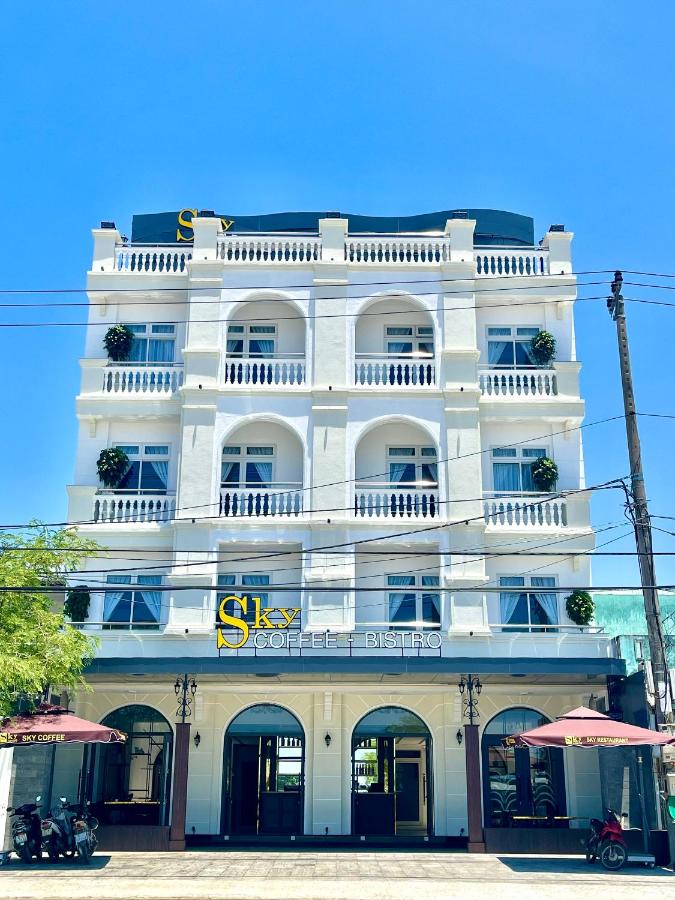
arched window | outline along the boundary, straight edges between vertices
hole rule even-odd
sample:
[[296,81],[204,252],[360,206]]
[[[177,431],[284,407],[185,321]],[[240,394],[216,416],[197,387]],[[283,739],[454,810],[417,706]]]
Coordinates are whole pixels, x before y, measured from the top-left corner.
[[127,738],[124,744],[94,745],[89,747],[86,768],[88,772],[88,792],[101,822],[116,825],[167,825],[169,817],[173,734],[169,721],[157,710],[147,705],[133,704],[118,708],[103,719],[102,724],[126,733]]
[[425,724],[415,713],[399,707],[388,706],[371,711],[355,725],[352,737],[352,828],[353,834],[408,835],[431,834],[431,736]]
[[224,742],[223,807],[222,825],[224,833],[243,834],[303,834],[304,762],[304,730],[294,715],[284,708],[271,704],[257,704],[246,709],[236,716],[227,728]]
[[538,826],[566,825],[565,783],[562,750],[557,748],[503,747],[504,737],[547,724],[550,720],[536,711],[525,707],[515,707],[499,713],[485,727],[482,740],[485,827]]

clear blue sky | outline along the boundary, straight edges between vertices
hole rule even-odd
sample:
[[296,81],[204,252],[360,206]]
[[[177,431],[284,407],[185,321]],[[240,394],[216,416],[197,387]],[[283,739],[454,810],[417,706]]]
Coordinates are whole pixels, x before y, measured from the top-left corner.
[[[0,288],[82,287],[91,257],[90,228],[106,218],[129,230],[132,214],[196,206],[241,214],[306,209],[340,209],[369,214],[407,214],[453,207],[499,207],[535,216],[537,237],[554,221],[573,229],[576,270],[614,268],[675,273],[673,169],[675,130],[672,48],[675,8],[659,3],[643,16],[634,3],[440,2],[423,4],[398,0],[177,3],[165,0],[135,4],[73,2],[14,5],[3,12],[1,141]],[[76,430],[74,410],[83,340],[82,328],[0,329],[4,379],[0,509],[1,522],[62,521],[66,508],[65,484],[72,480]],[[631,303],[629,313],[638,408],[675,414],[673,342],[675,311]],[[622,412],[613,327],[601,302],[577,306],[577,335],[588,421]],[[675,420],[641,420],[647,485],[655,514],[675,515],[672,459]],[[622,422],[586,430],[587,479],[592,483],[628,472]],[[596,584],[638,583],[634,560],[604,559],[595,563]],[[596,526],[624,520],[619,495],[596,498],[592,512]],[[625,294],[675,301],[675,292],[632,287]],[[34,312],[35,319],[76,320],[81,312]],[[658,560],[660,581],[675,581],[674,562]],[[675,551],[675,538],[659,534],[657,548]],[[629,539],[607,548],[633,549]]]

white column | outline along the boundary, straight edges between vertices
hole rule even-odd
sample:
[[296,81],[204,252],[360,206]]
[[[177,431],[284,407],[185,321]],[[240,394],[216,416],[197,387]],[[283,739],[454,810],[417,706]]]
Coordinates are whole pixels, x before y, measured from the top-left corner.
[[568,232],[548,231],[544,237],[542,243],[542,247],[549,250],[549,271],[551,275],[566,275],[572,272],[571,242],[574,236],[573,232]]
[[115,247],[121,240],[121,235],[117,228],[96,228],[91,230],[94,241],[94,246],[91,273],[108,272],[114,271],[114,259]]

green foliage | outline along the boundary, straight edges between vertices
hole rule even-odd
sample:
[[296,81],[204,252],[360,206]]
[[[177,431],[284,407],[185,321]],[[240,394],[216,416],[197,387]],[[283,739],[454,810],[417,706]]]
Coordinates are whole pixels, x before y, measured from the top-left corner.
[[110,327],[103,338],[103,345],[108,354],[109,358],[114,361],[124,361],[128,359],[131,349],[133,341],[133,333],[125,324],[117,324]]
[[77,585],[68,591],[64,607],[64,613],[71,621],[79,623],[85,621],[88,615],[90,602],[90,593],[89,588],[85,585]]
[[541,330],[531,339],[531,349],[534,360],[540,366],[546,366],[554,359],[556,351],[556,341],[552,334],[547,331]]
[[129,467],[129,459],[126,453],[122,449],[115,447],[103,449],[100,454],[97,463],[97,471],[102,483],[107,487],[114,488],[118,486]]
[[558,478],[558,469],[556,463],[551,459],[547,457],[540,457],[532,465],[532,476],[536,489],[543,492],[550,492],[556,485]]
[[[89,637],[65,622],[64,610],[59,610],[54,602],[55,595],[44,591],[44,587],[65,584],[70,572],[78,569],[84,559],[98,554],[100,548],[96,543],[79,535],[75,529],[51,530],[36,524],[24,535],[0,534],[0,587],[13,589],[0,594],[0,716],[12,714],[20,701],[32,701],[40,696],[47,686],[70,687],[84,684],[81,673],[87,662],[93,658],[96,643]],[[29,588],[23,592],[17,588]]]
[[581,590],[574,590],[566,599],[566,608],[568,616],[575,624],[583,626],[587,625],[593,620],[595,609],[593,600],[591,596],[588,592]]

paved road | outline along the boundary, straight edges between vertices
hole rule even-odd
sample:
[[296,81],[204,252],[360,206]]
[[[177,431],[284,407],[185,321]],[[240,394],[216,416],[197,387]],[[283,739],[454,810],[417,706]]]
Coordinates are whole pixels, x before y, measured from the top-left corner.
[[664,869],[629,868],[611,874],[596,866],[590,867],[577,857],[537,857],[481,855],[432,851],[417,852],[328,850],[324,851],[233,850],[144,854],[124,853],[100,854],[93,859],[89,867],[68,863],[26,866],[15,860],[0,870],[0,897],[10,900],[160,900],[287,900],[411,900],[436,900],[440,898],[490,898],[528,900],[564,900],[611,896],[612,900],[648,896],[658,899],[675,897],[675,875]]

